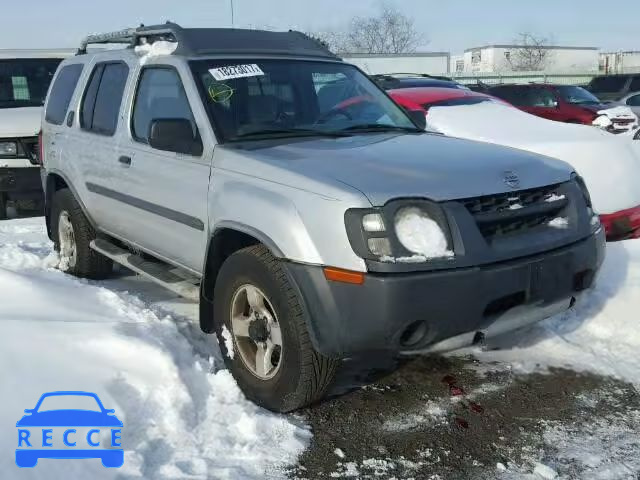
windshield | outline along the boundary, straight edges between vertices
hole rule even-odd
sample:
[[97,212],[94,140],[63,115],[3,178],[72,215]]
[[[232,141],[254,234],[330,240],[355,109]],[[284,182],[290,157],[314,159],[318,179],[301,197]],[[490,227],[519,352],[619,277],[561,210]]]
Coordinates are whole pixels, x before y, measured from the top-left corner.
[[400,108],[381,91],[372,81],[353,66],[340,63],[288,60],[201,60],[192,62],[192,68],[202,96],[217,133],[227,142],[262,137],[274,137],[340,135],[352,135],[359,132],[408,131],[421,132]]
[[602,77],[597,77],[592,80],[589,86],[589,90],[597,94],[601,92],[604,93],[618,92],[624,89],[625,86],[628,79],[628,77],[624,76],[600,76]]
[[597,104],[601,103],[599,99],[589,92],[583,88],[575,86],[558,86],[557,89],[561,97],[568,103],[577,105],[582,104]]
[[0,108],[12,108],[42,106],[44,102],[50,82],[61,60],[57,59],[2,59],[0,63]]

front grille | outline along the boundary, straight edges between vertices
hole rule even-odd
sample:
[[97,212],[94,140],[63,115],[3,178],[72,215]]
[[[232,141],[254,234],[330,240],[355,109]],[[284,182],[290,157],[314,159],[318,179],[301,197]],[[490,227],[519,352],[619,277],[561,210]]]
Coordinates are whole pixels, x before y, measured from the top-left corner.
[[464,199],[460,201],[474,218],[483,237],[489,241],[493,241],[498,237],[521,234],[540,226],[546,225],[551,221],[559,216],[562,210],[568,205],[569,201],[566,194],[561,193],[561,185],[553,185],[539,188]]

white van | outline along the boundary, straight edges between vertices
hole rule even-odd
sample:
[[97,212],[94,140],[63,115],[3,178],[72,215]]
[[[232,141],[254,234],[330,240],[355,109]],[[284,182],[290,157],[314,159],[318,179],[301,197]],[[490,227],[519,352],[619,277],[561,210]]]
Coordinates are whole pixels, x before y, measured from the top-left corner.
[[74,50],[0,50],[0,220],[6,218],[8,214],[7,208],[12,206],[17,210],[36,210],[42,207],[43,202],[38,160],[38,134],[40,130],[42,108],[52,78],[59,64],[65,58],[74,54]]

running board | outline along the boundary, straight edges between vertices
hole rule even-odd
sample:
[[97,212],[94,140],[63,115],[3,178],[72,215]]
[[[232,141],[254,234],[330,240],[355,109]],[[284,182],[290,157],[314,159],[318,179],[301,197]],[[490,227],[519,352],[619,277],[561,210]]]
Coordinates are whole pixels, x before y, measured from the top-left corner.
[[102,239],[97,239],[90,242],[90,247],[97,252],[109,258],[115,262],[141,275],[175,293],[190,300],[199,301],[199,286],[174,273],[175,267],[156,261],[145,260],[141,257]]

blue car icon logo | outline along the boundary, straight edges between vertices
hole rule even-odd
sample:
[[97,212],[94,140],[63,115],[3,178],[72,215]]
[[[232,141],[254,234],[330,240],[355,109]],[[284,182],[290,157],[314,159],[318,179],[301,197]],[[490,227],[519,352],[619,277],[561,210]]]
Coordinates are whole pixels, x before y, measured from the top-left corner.
[[[40,458],[59,459],[76,459],[99,458],[104,467],[115,468],[121,467],[124,462],[124,453],[120,441],[123,424],[114,414],[114,410],[105,408],[96,393],[77,391],[57,391],[43,394],[33,409],[25,409],[25,415],[15,424],[18,428],[18,447],[16,451],[16,464],[20,467],[35,467]],[[89,402],[92,409],[65,408],[47,409],[42,403],[52,404],[52,400],[73,403]],[[57,448],[63,444],[65,448]]]

